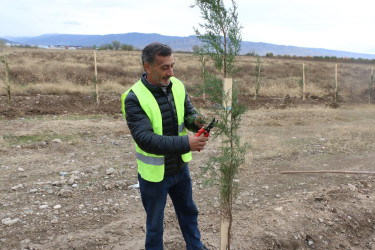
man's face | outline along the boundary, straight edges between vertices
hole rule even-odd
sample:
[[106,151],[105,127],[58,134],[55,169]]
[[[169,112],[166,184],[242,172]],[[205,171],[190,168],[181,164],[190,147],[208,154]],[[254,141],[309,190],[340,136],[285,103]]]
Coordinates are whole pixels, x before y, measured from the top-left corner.
[[162,56],[156,55],[155,58],[154,63],[151,64],[145,63],[144,66],[147,73],[147,80],[152,84],[156,86],[165,87],[169,85],[170,81],[170,77],[174,76],[173,75],[173,67],[175,62],[174,61],[173,55],[167,56]]

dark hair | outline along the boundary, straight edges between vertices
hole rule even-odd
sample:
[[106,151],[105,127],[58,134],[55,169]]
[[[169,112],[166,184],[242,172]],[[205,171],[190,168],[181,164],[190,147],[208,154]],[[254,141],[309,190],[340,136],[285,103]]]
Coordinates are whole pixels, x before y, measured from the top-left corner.
[[172,49],[168,45],[162,44],[158,42],[153,42],[145,47],[142,51],[142,66],[146,61],[146,63],[151,64],[153,63],[156,55],[164,56],[168,56],[172,54]]

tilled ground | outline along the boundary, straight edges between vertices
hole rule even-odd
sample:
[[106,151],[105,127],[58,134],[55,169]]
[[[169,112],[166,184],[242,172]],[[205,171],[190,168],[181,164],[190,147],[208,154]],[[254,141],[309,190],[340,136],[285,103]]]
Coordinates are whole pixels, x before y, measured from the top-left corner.
[[[6,96],[0,96],[0,117],[7,119],[22,117],[45,115],[64,115],[68,114],[93,115],[113,115],[118,116],[121,112],[121,99],[120,95],[114,95],[102,94],[99,99],[99,103],[94,102],[93,96],[89,95],[44,95],[22,96],[15,96],[11,98],[10,106]],[[303,105],[314,105],[321,104],[335,108],[338,107],[338,103],[333,103],[331,98],[328,96],[324,98],[313,97],[309,98],[304,102],[299,98],[286,96],[285,98],[270,98],[260,97],[255,101],[252,96],[240,96],[240,101],[246,104],[250,109],[269,108],[273,108],[284,109],[290,107],[295,107]],[[190,98],[196,107],[205,109],[211,107],[211,104],[208,104],[198,97],[190,96]]]
[[[0,249],[143,249],[145,230],[145,216],[140,199],[139,190],[133,187],[137,182],[133,142],[117,105],[120,101],[115,97],[106,97],[109,101],[103,100],[99,106],[81,104],[76,100],[57,96],[50,99],[41,96],[38,104],[32,96],[28,105],[19,103],[19,107],[6,108],[5,99],[1,99],[1,115],[7,119],[0,120],[1,137],[0,142]],[[238,180],[241,190],[234,206],[234,216],[232,249],[375,249],[375,175],[323,174],[306,174],[294,175],[280,174],[286,170],[318,170],[323,169],[365,171],[374,171],[375,152],[371,150],[363,151],[349,150],[345,153],[328,150],[330,142],[320,134],[301,148],[295,147],[293,153],[278,153],[266,154],[272,145],[278,146],[277,142],[285,140],[291,146],[308,132],[317,134],[336,121],[342,122],[346,126],[357,126],[362,120],[342,119],[341,112],[358,114],[358,109],[350,106],[340,109],[335,113],[328,112],[317,119],[313,108],[306,108],[309,113],[296,122],[290,122],[289,111],[278,111],[274,109],[282,103],[270,104],[270,113],[263,114],[266,110],[251,110],[245,115],[240,131],[243,140],[248,140],[253,145],[246,164],[242,166]],[[195,201],[200,211],[199,224],[204,242],[210,249],[219,249],[219,234],[220,228],[218,186],[202,186],[200,166],[208,160],[208,155],[215,154],[220,141],[212,138],[204,152],[194,153],[190,169],[192,175]],[[168,201],[165,214],[165,249],[184,249],[184,244],[173,209],[173,205]],[[366,109],[366,113],[360,119],[366,120],[366,126],[375,126],[374,111]],[[375,144],[369,137],[369,148]]]

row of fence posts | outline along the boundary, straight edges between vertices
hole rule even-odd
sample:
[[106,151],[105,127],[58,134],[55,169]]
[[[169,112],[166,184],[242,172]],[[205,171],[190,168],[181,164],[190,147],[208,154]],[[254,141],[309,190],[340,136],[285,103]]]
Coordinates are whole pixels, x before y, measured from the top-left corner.
[[[99,105],[99,97],[98,82],[97,61],[96,50],[94,50],[94,68],[95,72],[94,79],[94,83],[95,92],[94,94],[95,98],[95,103]],[[334,99],[336,103],[338,100],[339,85],[338,82],[338,66],[336,63],[335,68],[335,88]],[[306,89],[305,64],[302,64],[302,73],[303,71],[302,78],[303,85],[302,92],[303,90],[302,97],[304,102],[306,99]],[[369,87],[369,104],[371,104],[372,100],[372,92],[373,92],[372,88],[374,81],[374,71],[372,66],[371,71]],[[6,68],[5,73],[6,75],[5,80],[7,83],[7,89],[10,89],[10,83],[9,74],[7,66],[7,59],[5,55],[4,59],[4,63]],[[203,78],[205,74],[205,65],[201,65],[204,66],[201,68],[202,72],[201,73]],[[10,93],[8,93],[7,92],[9,101],[10,101]],[[205,100],[205,93],[203,93],[203,100]],[[203,58],[203,64],[205,64],[205,58]]]
[[[338,80],[338,66],[339,65],[335,64],[335,86],[334,101],[337,102],[338,100],[339,87]],[[370,79],[369,90],[369,104],[371,104],[372,96],[372,92],[373,92],[372,88],[374,80],[374,76],[373,67],[371,69]],[[302,75],[303,88],[303,92],[302,96],[304,102],[306,98],[306,89],[305,70],[305,64],[302,64],[302,70],[303,74]]]
[[[99,103],[99,98],[97,74],[97,67],[96,50],[94,50],[94,62],[95,74],[94,78],[95,96],[95,101],[98,105]],[[339,65],[335,64],[335,86],[334,101],[337,102],[338,100],[339,87],[338,80],[338,66]],[[303,90],[302,96],[304,102],[306,99],[306,79],[305,72],[306,74],[305,65],[303,62],[302,67],[302,77],[303,87],[302,92]],[[369,89],[369,104],[371,104],[372,96],[372,86],[374,81],[374,77],[373,66],[371,69],[371,73]],[[204,80],[205,70],[205,58],[203,57],[201,72],[203,80]],[[229,80],[224,80],[224,86],[227,86],[228,90],[232,88],[230,83],[229,85]],[[205,100],[205,94],[203,91],[203,100]],[[230,80],[231,83],[233,81],[231,80]]]

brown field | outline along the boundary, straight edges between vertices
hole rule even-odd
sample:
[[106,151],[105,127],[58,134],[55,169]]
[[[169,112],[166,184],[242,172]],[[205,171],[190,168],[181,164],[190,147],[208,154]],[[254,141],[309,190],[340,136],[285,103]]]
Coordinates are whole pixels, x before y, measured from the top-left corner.
[[[12,78],[14,82],[11,87],[14,95],[83,94],[91,94],[94,89],[94,52],[89,50],[53,50],[31,49],[9,49],[3,52],[7,56]],[[263,57],[262,62],[263,71],[261,75],[262,86],[260,92],[260,96],[267,97],[284,97],[288,94],[292,97],[301,97],[301,91],[298,83],[302,77],[302,64],[304,63],[307,71],[306,76],[307,91],[310,97],[325,98],[334,94],[335,82],[335,65],[338,64],[338,82],[342,101],[361,101],[368,102],[368,94],[371,69],[375,62],[364,63],[315,61],[310,59],[303,60],[274,58]],[[130,85],[138,79],[142,71],[139,51],[98,51],[97,55],[99,94],[120,94]],[[175,75],[182,80],[188,86],[191,93],[195,93],[193,85],[200,82],[200,64],[198,58],[192,54],[176,53],[175,58]],[[252,96],[254,93],[256,57],[246,56],[241,56],[236,60],[239,71],[232,76],[240,85],[244,96]],[[212,73],[216,73],[213,64],[209,61],[206,69]],[[4,69],[3,64],[0,68],[0,74],[4,77]],[[6,95],[5,89],[1,87],[0,95]]]
[[[142,70],[138,52],[98,51],[98,72],[100,103],[95,105],[93,98],[93,51],[63,51],[57,50],[19,49],[6,52],[14,82],[11,87],[14,95],[8,105],[5,90],[1,86],[0,100],[0,249],[143,249],[145,218],[138,190],[129,187],[137,182],[133,142],[120,112],[120,94],[140,77]],[[242,92],[240,98],[250,109],[244,116],[240,128],[241,140],[252,145],[246,156],[247,162],[242,166],[238,180],[241,189],[234,208],[233,249],[375,249],[375,174],[280,174],[284,170],[375,171],[375,107],[368,104],[368,86],[371,64],[338,63],[338,77],[341,88],[339,105],[332,105],[334,86],[334,62],[269,58],[263,58],[264,76],[259,100],[253,101],[256,58],[243,56],[238,58],[238,66],[243,69],[233,78],[240,83]],[[199,167],[206,162],[208,155],[215,153],[220,144],[218,139],[211,139],[204,152],[194,153],[190,166],[193,182],[195,200],[200,211],[199,223],[204,243],[211,249],[219,249],[218,191],[216,186],[203,186]],[[212,114],[208,106],[197,94],[193,84],[199,82],[199,61],[190,54],[175,54],[175,75],[185,82],[194,104],[207,114]],[[165,249],[184,249],[184,244],[172,206],[169,200],[165,212]],[[308,67],[307,78],[309,98],[303,103],[298,85],[303,63]],[[213,66],[208,64],[210,72],[214,72]]]

